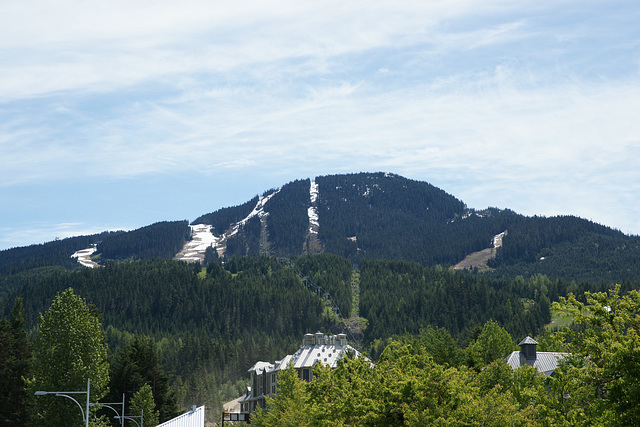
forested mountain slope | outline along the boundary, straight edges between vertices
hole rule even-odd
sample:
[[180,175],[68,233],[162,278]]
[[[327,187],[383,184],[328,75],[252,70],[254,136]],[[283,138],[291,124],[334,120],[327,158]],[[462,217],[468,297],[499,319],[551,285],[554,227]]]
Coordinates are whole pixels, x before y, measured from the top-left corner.
[[[508,217],[514,214],[493,209],[483,212],[482,227],[475,224],[480,217],[466,208],[463,202],[428,184],[385,173],[361,173],[357,174],[317,177],[314,181],[318,189],[316,207],[319,225],[319,239],[325,251],[347,257],[355,261],[362,258],[385,258],[414,260],[429,265],[454,263],[471,251],[486,247],[494,235],[502,231],[506,225],[503,217]],[[226,256],[268,254],[283,256],[295,256],[305,253],[310,232],[311,180],[307,179],[286,184],[274,194],[263,207],[267,225],[262,229],[256,217],[244,222],[242,229],[227,240]],[[244,217],[258,201],[258,197],[249,204],[234,208],[235,219],[226,208],[198,218],[193,222],[213,225],[219,234],[224,229],[231,229],[235,223]]]
[[[413,261],[428,266],[454,266],[472,252],[492,247],[493,236],[506,231],[502,247],[490,265],[498,277],[530,276],[536,273],[566,280],[611,281],[632,280],[640,275],[640,238],[573,216],[553,217],[525,217],[507,209],[488,208],[483,210],[470,209],[460,200],[429,184],[386,173],[358,173],[326,176],[294,181],[255,197],[244,204],[221,209],[198,217],[191,223],[210,225],[217,247],[208,252],[206,261],[221,257],[269,255],[291,257],[309,253],[325,252],[343,256],[356,263],[366,259],[384,259]],[[54,266],[75,267],[70,254],[99,242],[94,258],[99,264],[128,259],[173,258],[191,237],[187,221],[165,221],[125,233],[105,233],[62,240],[45,244],[0,251],[0,274],[10,274],[35,267]]]
[[[200,388],[199,401],[216,408],[221,402],[220,390],[225,383],[232,391],[232,396],[223,396],[230,400],[242,391],[232,386],[237,382],[244,383],[246,370],[258,359],[273,359],[294,351],[305,333],[318,330],[331,330],[334,320],[325,316],[324,301],[304,286],[297,274],[274,259],[245,257],[232,259],[223,267],[213,262],[205,275],[200,273],[200,265],[161,259],[130,262],[111,263],[102,268],[67,271],[60,269],[41,272],[22,282],[4,301],[12,301],[18,296],[23,298],[29,329],[33,328],[39,314],[44,312],[56,294],[69,287],[95,307],[102,319],[110,347],[114,350],[123,345],[134,334],[152,337],[158,344],[164,366],[176,376],[176,387],[185,394],[185,399],[194,399],[191,389]],[[319,271],[318,281],[326,273]]]
[[163,222],[159,222],[152,225],[128,232],[122,233],[103,239],[97,246],[97,252],[107,259],[113,260],[134,259],[172,258],[179,251],[190,236],[190,231],[188,225],[188,221]]
[[553,278],[561,278],[565,280],[619,282],[626,280],[637,280],[640,276],[640,238],[636,236],[626,236],[622,232],[586,220],[571,216],[549,217],[517,217],[508,229],[508,234],[502,239],[502,246],[498,251],[498,256],[489,264],[497,270],[493,274],[503,277],[513,277],[517,275],[528,277],[535,274],[544,274]]
[[[347,258],[326,254],[293,258],[297,270],[328,292],[339,306],[343,319],[337,318],[321,297],[308,288],[292,268],[273,257],[236,257],[224,264],[210,263],[205,272],[200,270],[200,265],[161,259],[113,263],[102,268],[71,271],[56,269],[41,272],[20,283],[5,301],[11,301],[22,296],[29,328],[33,327],[39,313],[43,312],[57,293],[70,287],[100,313],[112,349],[122,346],[131,334],[150,336],[159,344],[164,365],[187,390],[203,378],[208,378],[207,400],[215,404],[220,403],[219,387],[243,380],[247,369],[257,360],[275,360],[297,349],[304,334],[320,330],[335,333],[345,331],[343,321],[351,316],[352,295],[350,285],[353,266]],[[515,336],[539,333],[550,318],[550,299],[565,291],[568,284],[541,278],[529,280],[495,280],[441,268],[434,269],[410,262],[368,260],[360,264],[360,315],[366,319],[363,347],[373,354],[392,336],[418,333],[428,326],[445,328],[461,342],[491,318],[496,320]]]
[[72,254],[77,251],[88,247],[108,237],[117,235],[118,233],[103,232],[103,233],[89,236],[82,236],[57,240],[42,244],[16,248],[0,251],[0,275],[5,275],[40,267],[47,266],[57,265],[69,268],[77,267],[77,261],[71,258]]
[[[26,272],[10,276],[18,281],[12,285],[12,291],[1,301],[6,313],[16,297],[22,297],[29,329],[34,326],[39,313],[44,312],[56,294],[69,287],[95,307],[102,317],[111,349],[121,346],[133,333],[152,337],[159,343],[165,367],[178,376],[180,384],[193,384],[200,376],[209,378],[212,403],[219,398],[218,387],[244,379],[246,370],[257,360],[275,360],[296,350],[304,334],[320,330],[335,333],[345,331],[344,321],[351,316],[352,299],[351,284],[353,265],[347,258],[322,253],[292,259],[297,271],[331,294],[343,317],[337,318],[319,295],[308,288],[294,269],[272,257],[235,257],[223,265],[212,261],[202,272],[200,265],[161,259],[111,263],[102,268],[71,271],[60,268],[39,269],[26,276]],[[496,320],[515,337],[540,334],[550,319],[550,303],[570,291],[577,293],[608,288],[603,284],[599,285],[551,280],[542,275],[530,278],[498,279],[403,261],[365,260],[359,265],[360,281],[359,313],[366,325],[362,346],[374,357],[389,337],[417,333],[428,326],[444,328],[460,342],[473,337],[474,331],[490,319]],[[625,290],[636,287],[638,281],[624,283]]]
[[[640,238],[573,216],[551,217],[525,217],[507,209],[489,208],[481,211],[468,208],[463,202],[432,185],[385,173],[361,173],[318,177],[314,179],[318,192],[313,208],[318,217],[318,238],[323,251],[346,257],[356,263],[364,259],[389,259],[414,261],[429,266],[453,266],[470,253],[492,247],[493,236],[506,231],[502,246],[491,266],[498,277],[530,276],[538,273],[565,280],[612,281],[630,280],[640,276]],[[226,256],[268,254],[282,256],[297,256],[308,252],[310,237],[311,180],[298,180],[266,193],[272,195],[262,209],[263,216],[245,222],[239,232],[227,239]],[[219,224],[217,229],[233,227],[234,221],[228,210],[224,209],[197,219],[194,223]],[[257,199],[241,208],[235,208],[237,218],[250,211]]]

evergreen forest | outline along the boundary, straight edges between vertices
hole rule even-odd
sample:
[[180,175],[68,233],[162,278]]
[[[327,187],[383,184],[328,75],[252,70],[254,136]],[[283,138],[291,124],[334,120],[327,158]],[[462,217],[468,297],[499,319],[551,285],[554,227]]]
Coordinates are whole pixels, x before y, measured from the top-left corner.
[[[223,264],[212,262],[204,269],[198,264],[159,259],[111,263],[102,268],[71,271],[60,269],[37,269],[4,301],[22,300],[26,331],[33,333],[39,313],[43,313],[57,294],[69,288],[88,302],[102,320],[112,364],[117,365],[124,349],[140,342],[157,352],[157,363],[167,374],[177,406],[186,408],[194,401],[209,406],[212,419],[218,416],[222,403],[242,394],[247,381],[246,370],[258,360],[273,361],[293,352],[300,346],[303,335],[309,331],[342,332],[352,313],[351,277],[359,267],[359,315],[365,323],[361,336],[354,336],[362,350],[376,361],[395,337],[419,336],[427,328],[445,331],[455,348],[464,348],[474,341],[486,322],[496,321],[517,341],[527,335],[541,337],[551,319],[551,302],[571,289],[577,292],[606,289],[606,285],[568,283],[538,275],[527,279],[494,279],[438,267],[432,268],[405,261],[365,261],[356,267],[346,258],[328,254],[295,257],[288,265],[272,257],[236,257]],[[307,279],[331,294],[340,307],[339,317],[317,292],[305,285]],[[627,281],[626,288],[636,287]]]

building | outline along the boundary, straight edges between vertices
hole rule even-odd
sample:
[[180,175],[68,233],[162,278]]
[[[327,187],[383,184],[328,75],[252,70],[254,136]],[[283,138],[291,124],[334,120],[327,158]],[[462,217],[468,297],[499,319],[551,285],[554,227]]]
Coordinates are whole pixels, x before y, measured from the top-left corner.
[[256,363],[248,370],[251,381],[246,394],[239,401],[243,413],[253,412],[258,406],[264,407],[265,397],[274,395],[277,390],[277,376],[279,371],[286,369],[290,365],[294,367],[302,380],[312,381],[312,369],[315,364],[320,363],[333,368],[337,366],[339,360],[349,353],[359,358],[360,354],[355,348],[347,344],[346,334],[326,335],[321,332],[314,334],[308,333],[304,336],[303,343],[299,350],[292,355],[288,355],[274,363],[260,361]]
[[507,357],[505,361],[511,368],[516,369],[523,366],[531,366],[537,369],[539,374],[552,375],[557,367],[559,361],[567,357],[570,353],[552,352],[537,352],[537,341],[528,336],[519,343],[520,351],[514,351]]
[[158,425],[157,427],[204,427],[205,413],[205,406],[201,406],[196,408],[195,404],[190,411],[176,417],[171,420],[165,422]]

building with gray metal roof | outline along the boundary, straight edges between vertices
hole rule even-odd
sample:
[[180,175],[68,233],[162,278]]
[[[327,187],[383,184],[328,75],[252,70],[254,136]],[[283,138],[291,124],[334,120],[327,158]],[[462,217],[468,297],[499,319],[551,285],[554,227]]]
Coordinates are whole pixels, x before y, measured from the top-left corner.
[[554,352],[537,352],[537,341],[528,336],[519,343],[520,351],[514,351],[507,357],[505,361],[511,368],[516,369],[523,366],[533,366],[541,374],[552,375],[557,367],[559,361],[567,357],[570,353]]
[[247,393],[239,401],[241,408],[241,412],[252,412],[259,406],[264,406],[265,396],[271,396],[277,392],[277,373],[291,366],[296,369],[300,378],[306,381],[312,381],[311,369],[318,363],[334,368],[348,352],[359,358],[361,354],[354,348],[347,344],[347,338],[345,334],[331,335],[326,335],[321,332],[313,334],[308,333],[304,337],[303,344],[297,352],[273,363],[258,361],[249,370],[251,378],[250,387],[247,388]]

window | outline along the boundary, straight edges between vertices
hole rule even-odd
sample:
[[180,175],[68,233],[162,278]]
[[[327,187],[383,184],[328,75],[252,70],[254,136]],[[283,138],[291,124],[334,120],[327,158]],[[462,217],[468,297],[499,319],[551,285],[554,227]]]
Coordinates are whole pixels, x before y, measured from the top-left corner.
[[272,395],[276,393],[277,375],[276,373],[272,373],[271,375],[270,388],[270,394],[272,394]]

